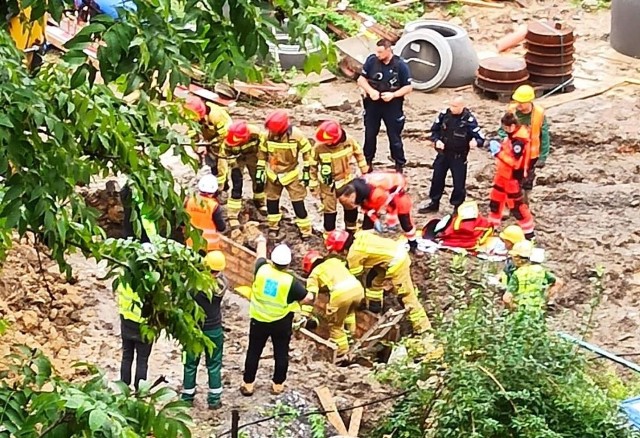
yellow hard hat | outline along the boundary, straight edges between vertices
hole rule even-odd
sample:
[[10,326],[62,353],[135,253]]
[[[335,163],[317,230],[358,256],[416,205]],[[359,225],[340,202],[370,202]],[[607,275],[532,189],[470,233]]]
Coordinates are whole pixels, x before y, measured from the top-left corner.
[[509,225],[498,235],[503,241],[507,241],[515,245],[517,243],[525,240],[525,236],[523,231],[520,226],[516,225]]
[[528,240],[524,240],[515,244],[513,248],[509,253],[512,256],[516,256],[528,259],[530,258],[534,246],[532,242]]
[[519,103],[527,103],[532,102],[535,98],[535,90],[529,85],[522,85],[516,89],[512,96],[513,100]]
[[212,251],[207,254],[204,258],[204,264],[209,270],[220,272],[224,270],[226,266],[226,257],[221,251],[217,250],[216,251]]
[[230,116],[227,111],[223,108],[213,104],[207,101],[207,106],[209,109],[209,113],[207,116],[207,120],[211,125],[218,126],[223,126],[228,128],[232,121]]

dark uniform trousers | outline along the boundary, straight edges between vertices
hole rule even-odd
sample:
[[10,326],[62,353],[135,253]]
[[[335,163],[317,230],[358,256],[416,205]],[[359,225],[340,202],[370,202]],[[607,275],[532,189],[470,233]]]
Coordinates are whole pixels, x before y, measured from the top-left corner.
[[389,102],[385,102],[381,99],[374,101],[368,97],[363,98],[364,111],[365,139],[363,150],[366,160],[370,165],[373,161],[377,150],[377,137],[379,133],[382,121],[384,121],[389,141],[391,157],[395,162],[397,167],[403,167],[406,162],[401,135],[405,124],[405,117],[403,111],[403,99],[394,99]]
[[439,152],[436,157],[433,164],[433,174],[429,197],[433,203],[439,204],[445,188],[445,182],[448,170],[451,171],[453,182],[453,191],[450,198],[450,203],[456,207],[462,204],[466,197],[467,154],[454,153],[448,152]]

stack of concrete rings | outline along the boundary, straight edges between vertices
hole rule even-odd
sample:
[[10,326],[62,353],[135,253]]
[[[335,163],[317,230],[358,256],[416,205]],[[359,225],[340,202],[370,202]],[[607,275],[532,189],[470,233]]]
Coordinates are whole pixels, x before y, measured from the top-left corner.
[[421,91],[429,91],[442,86],[453,88],[473,83],[478,66],[478,58],[467,33],[462,27],[438,20],[419,20],[408,23],[405,27],[403,35],[394,47],[394,53],[406,60],[411,70],[414,88]]

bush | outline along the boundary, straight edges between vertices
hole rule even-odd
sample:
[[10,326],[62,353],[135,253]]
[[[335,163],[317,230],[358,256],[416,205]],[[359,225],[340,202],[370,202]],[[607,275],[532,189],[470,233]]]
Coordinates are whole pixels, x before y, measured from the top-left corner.
[[[395,438],[435,437],[498,438],[516,437],[523,438],[623,438],[640,436],[637,432],[629,429],[619,411],[617,396],[626,393],[618,387],[615,391],[599,386],[594,379],[594,368],[577,348],[557,336],[548,326],[543,313],[510,312],[498,309],[486,287],[480,286],[462,294],[465,298],[458,301],[458,307],[439,326],[435,335],[445,350],[441,361],[417,361],[415,348],[408,344],[409,355],[403,361],[388,366],[379,373],[379,377],[404,389],[414,388],[410,395],[399,401],[385,421],[374,430],[372,437],[382,437],[390,434]],[[598,383],[613,381],[599,378]],[[475,279],[466,284],[478,284]]]

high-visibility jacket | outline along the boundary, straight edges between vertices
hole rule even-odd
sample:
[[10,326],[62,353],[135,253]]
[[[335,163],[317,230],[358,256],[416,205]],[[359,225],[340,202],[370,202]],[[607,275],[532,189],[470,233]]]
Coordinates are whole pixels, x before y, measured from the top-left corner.
[[[219,203],[215,198],[209,197],[204,197],[200,195],[194,195],[189,197],[185,203],[185,207],[186,211],[190,217],[190,221],[192,226],[202,231],[203,238],[207,241],[207,251],[219,249],[220,237],[213,219],[213,214],[219,207]],[[193,247],[193,239],[187,239],[186,243],[188,247]]]
[[496,156],[496,161],[497,165],[496,172],[496,179],[507,180],[519,180],[524,176],[525,166],[525,155],[530,142],[528,129],[524,126],[520,126],[515,132],[503,140],[500,150]]
[[266,140],[266,136],[258,126],[251,124],[247,124],[250,134],[249,140],[245,143],[237,146],[230,146],[225,143],[222,147],[220,152],[220,156],[228,161],[230,169],[238,166],[238,159],[243,158],[253,157],[257,156],[259,148],[263,145]]
[[348,251],[347,258],[348,267],[350,272],[355,275],[359,275],[363,270],[371,268],[375,266],[386,269],[389,274],[393,274],[396,267],[409,258],[408,250],[403,242],[383,237],[371,231],[357,231],[354,236],[354,240]]
[[377,212],[386,207],[393,204],[394,199],[399,196],[405,195],[408,187],[406,178],[400,173],[392,171],[386,172],[374,172],[364,175],[363,178],[371,188],[369,197],[362,203],[362,207],[365,211],[372,210]]
[[310,274],[307,280],[307,292],[317,295],[321,288],[327,288],[332,296],[338,294],[345,292],[349,292],[355,289],[362,289],[363,287],[359,280],[350,273],[345,264],[345,262],[337,258],[332,257],[327,259],[315,267]]
[[[19,50],[24,50],[36,45],[43,45],[45,42],[45,34],[46,22],[45,15],[36,21],[30,22],[31,11],[31,7],[27,7],[9,20],[9,32],[16,45]],[[25,19],[22,18],[23,14]]]
[[437,232],[436,236],[443,245],[452,247],[470,249],[475,249],[487,241],[493,232],[493,228],[487,219],[480,214],[476,202],[466,202],[460,205],[455,215],[443,218],[446,223],[438,224],[437,229],[442,228],[442,230]]
[[516,269],[513,273],[509,281],[508,291],[512,293],[515,301],[518,306],[524,306],[531,309],[539,309],[544,305],[545,299],[545,293],[548,286],[555,281],[555,280],[542,265],[536,264],[527,264]]
[[[529,128],[530,130],[530,159],[535,159],[540,156],[541,140],[542,129],[545,118],[545,111],[543,107],[537,104],[532,104],[533,108],[530,114]],[[517,115],[517,104],[511,104],[507,110]]]
[[250,306],[250,317],[258,321],[265,322],[272,322],[280,320],[286,316],[291,312],[291,308],[287,302],[290,289],[294,280],[293,276],[276,268],[268,262],[260,267],[256,273],[252,286]]
[[142,302],[138,294],[133,291],[130,286],[120,283],[116,290],[117,296],[119,313],[123,318],[137,323],[141,323],[145,320],[142,316]]
[[311,178],[311,186],[317,186],[318,183],[338,189],[339,189],[354,179],[354,175],[351,168],[351,163],[354,158],[360,170],[364,174],[367,169],[367,163],[363,153],[362,149],[356,140],[347,134],[345,141],[339,143],[335,145],[330,145],[323,143],[317,143],[313,148],[310,172]]
[[299,129],[292,127],[288,132],[277,138],[268,133],[265,143],[260,146],[258,154],[258,166],[262,167],[266,167],[266,173],[269,180],[273,182],[278,181],[283,185],[287,185],[300,178],[298,167],[299,163],[299,155],[302,154],[303,162],[303,166],[307,167],[310,166],[311,154],[311,146],[308,140]]

